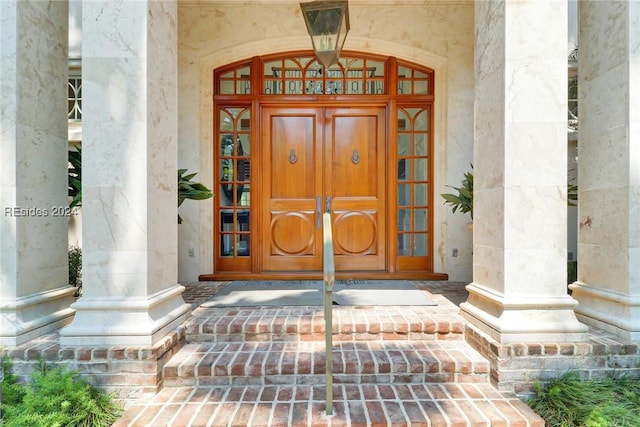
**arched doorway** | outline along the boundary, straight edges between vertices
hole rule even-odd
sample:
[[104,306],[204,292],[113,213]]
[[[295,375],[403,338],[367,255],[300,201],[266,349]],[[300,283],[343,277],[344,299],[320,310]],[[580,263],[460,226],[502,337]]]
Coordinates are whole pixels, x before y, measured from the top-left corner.
[[325,70],[310,52],[293,52],[279,55],[256,57],[214,70],[214,173],[217,183],[214,211],[213,237],[215,274],[201,276],[201,280],[227,278],[298,278],[321,277],[322,253],[320,217],[325,210],[332,212],[338,277],[361,278],[443,278],[447,276],[433,272],[432,202],[434,70],[394,58],[345,52],[338,63]]

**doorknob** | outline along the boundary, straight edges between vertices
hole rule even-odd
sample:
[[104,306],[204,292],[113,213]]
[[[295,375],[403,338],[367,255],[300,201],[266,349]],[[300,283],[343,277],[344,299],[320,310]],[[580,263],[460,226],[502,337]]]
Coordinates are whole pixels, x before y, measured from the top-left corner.
[[329,213],[331,213],[331,196],[326,196],[325,203],[325,211]]

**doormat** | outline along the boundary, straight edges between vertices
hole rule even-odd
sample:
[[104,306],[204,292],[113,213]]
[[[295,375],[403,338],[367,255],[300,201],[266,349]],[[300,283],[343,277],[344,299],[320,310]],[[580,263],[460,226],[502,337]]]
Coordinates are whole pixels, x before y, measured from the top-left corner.
[[[252,280],[232,282],[200,306],[205,308],[218,307],[289,306],[322,306],[324,302],[324,285],[322,281],[271,281]],[[339,280],[334,283],[333,294],[333,304],[341,306],[433,306],[438,305],[428,297],[428,292],[416,289],[408,280]]]

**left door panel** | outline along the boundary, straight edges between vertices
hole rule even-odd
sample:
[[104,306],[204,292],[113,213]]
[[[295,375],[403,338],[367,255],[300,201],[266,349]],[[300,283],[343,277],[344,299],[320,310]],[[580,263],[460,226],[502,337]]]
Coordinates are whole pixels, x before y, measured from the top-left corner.
[[321,226],[322,204],[322,170],[323,152],[322,147],[323,135],[322,110],[313,108],[291,108],[265,107],[262,112],[262,133],[263,149],[261,170],[265,172],[262,181],[262,214],[261,228],[263,237],[261,242],[263,271],[317,271],[322,269],[322,231]]

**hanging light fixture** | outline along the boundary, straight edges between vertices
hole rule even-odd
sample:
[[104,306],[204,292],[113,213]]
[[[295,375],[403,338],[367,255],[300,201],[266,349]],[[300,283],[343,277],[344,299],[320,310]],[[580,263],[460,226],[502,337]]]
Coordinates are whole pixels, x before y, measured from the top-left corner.
[[348,32],[350,28],[349,21],[348,0],[318,0],[300,4],[305,22],[312,41],[314,50],[319,61],[325,68],[337,63]]

